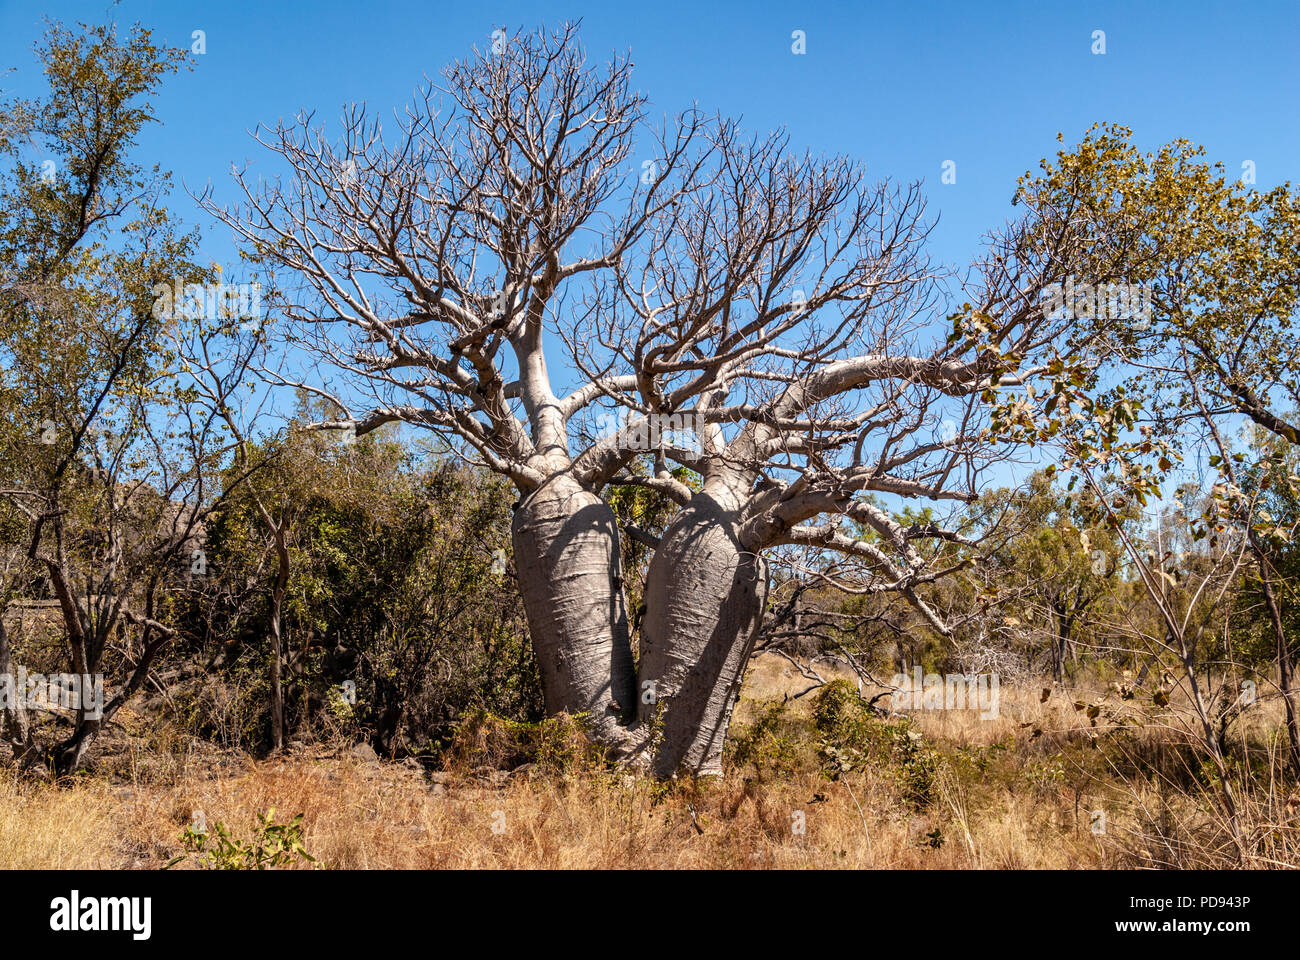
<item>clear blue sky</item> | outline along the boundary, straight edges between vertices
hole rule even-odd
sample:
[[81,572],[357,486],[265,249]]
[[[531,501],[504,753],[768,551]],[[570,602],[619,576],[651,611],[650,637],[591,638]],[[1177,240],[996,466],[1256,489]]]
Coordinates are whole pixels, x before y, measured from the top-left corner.
[[[794,148],[858,156],[873,176],[925,180],[930,212],[941,217],[930,248],[937,259],[960,266],[968,262],[984,232],[1008,218],[1016,178],[1055,151],[1058,130],[1073,144],[1097,120],[1124,123],[1148,149],[1180,136],[1202,144],[1233,173],[1253,160],[1259,187],[1300,178],[1300,1],[1125,3],[800,2],[500,2],[489,8],[470,3],[317,0],[206,2],[0,0],[0,67],[18,68],[0,82],[8,93],[36,94],[41,86],[31,53],[44,13],[67,21],[142,21],[162,40],[189,49],[195,29],[205,31],[206,49],[193,71],[169,80],[156,104],[162,124],[143,135],[138,159],[162,164],[193,190],[212,180],[218,200],[234,200],[228,174],[231,164],[267,158],[246,131],[306,108],[333,125],[344,102],[367,100],[381,115],[402,107],[423,77],[489,43],[493,28],[531,27],[582,18],[584,39],[593,58],[630,48],[637,83],[660,112],[675,112],[697,101],[705,111],[739,115],[756,131],[787,126]],[[189,197],[178,191],[172,206],[188,220],[205,225],[205,254],[223,264],[235,260],[229,232],[204,223]],[[806,33],[806,54],[791,53],[794,30]],[[941,184],[943,163],[956,163],[956,184]],[[1097,29],[1105,32],[1105,54],[1092,53]]]
[[[743,118],[759,131],[785,124],[795,146],[858,156],[875,176],[926,180],[931,212],[942,214],[933,251],[944,261],[965,263],[983,232],[1008,217],[1015,178],[1054,150],[1057,130],[1073,143],[1094,120],[1131,125],[1141,144],[1153,146],[1180,135],[1201,143],[1232,170],[1253,159],[1261,187],[1300,177],[1300,6],[1299,2],[1034,3],[626,2],[451,3],[318,0],[204,2],[0,0],[0,66],[19,68],[0,81],[8,92],[35,93],[39,82],[30,52],[45,13],[67,21],[141,21],[168,43],[190,47],[192,30],[205,30],[207,49],[192,72],[169,81],[157,103],[163,126],[147,133],[139,156],[159,162],[193,187],[210,180],[227,197],[229,165],[260,155],[245,130],[310,107],[332,122],[344,102],[363,99],[385,110],[402,105],[418,82],[476,45],[487,45],[494,26],[517,27],[581,18],[590,54],[631,49],[637,82],[660,111],[676,111],[691,102]],[[209,231],[208,254],[225,263],[232,253],[225,232]],[[944,160],[956,162],[957,184],[939,183]],[[791,33],[806,31],[807,54],[791,53]],[[1093,30],[1105,30],[1106,54],[1092,54]],[[173,205],[193,221],[199,214],[182,194]]]

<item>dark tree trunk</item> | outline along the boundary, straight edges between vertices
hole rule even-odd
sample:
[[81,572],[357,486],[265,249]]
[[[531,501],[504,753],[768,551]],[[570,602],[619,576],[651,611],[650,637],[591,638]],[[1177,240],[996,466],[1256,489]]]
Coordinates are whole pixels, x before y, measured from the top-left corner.
[[[32,741],[27,715],[21,701],[17,701],[0,712],[0,734],[9,745],[15,762],[23,764],[29,760],[34,748]],[[3,619],[5,608],[0,607],[0,676],[13,678],[15,674],[9,638]]]
[[1281,609],[1270,579],[1267,562],[1261,557],[1259,566],[1263,591],[1275,638],[1279,671],[1279,687],[1284,703],[1291,764],[1296,775],[1300,777],[1300,731],[1297,726],[1296,696],[1293,687],[1293,661],[1281,614]]

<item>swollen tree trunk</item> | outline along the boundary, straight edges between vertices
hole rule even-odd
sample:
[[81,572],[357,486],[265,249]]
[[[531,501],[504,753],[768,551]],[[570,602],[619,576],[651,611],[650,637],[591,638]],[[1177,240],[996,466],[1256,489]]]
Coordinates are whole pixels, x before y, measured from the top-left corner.
[[652,746],[651,769],[656,776],[665,777],[680,771],[708,775],[721,774],[724,741],[746,667],[761,623],[767,595],[767,564],[740,541],[737,502],[724,491],[705,490],[674,518],[662,538],[648,572],[639,674],[639,718]]
[[621,724],[632,715],[635,693],[635,675],[630,643],[617,528],[614,514],[606,503],[567,474],[561,472],[524,497],[512,519],[512,536],[517,576],[542,681],[547,713],[587,713],[594,736],[619,757],[628,743],[628,730]]

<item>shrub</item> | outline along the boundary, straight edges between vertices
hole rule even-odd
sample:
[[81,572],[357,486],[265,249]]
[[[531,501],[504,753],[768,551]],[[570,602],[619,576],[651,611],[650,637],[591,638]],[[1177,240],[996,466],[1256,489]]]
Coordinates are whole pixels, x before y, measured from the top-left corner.
[[200,868],[218,870],[260,870],[290,867],[304,861],[315,864],[315,858],[308,854],[303,843],[302,813],[285,824],[276,824],[274,817],[275,811],[272,807],[267,813],[259,815],[259,824],[250,842],[236,840],[222,821],[214,824],[212,831],[202,830],[191,824],[182,835],[181,840],[186,853],[169,861],[167,870],[191,856]]
[[904,799],[920,808],[932,803],[936,796],[937,778],[944,762],[938,751],[928,745],[907,716],[896,720],[888,720],[877,715],[849,682],[839,679],[827,684],[819,693],[813,709],[813,724],[822,736],[820,748],[824,772],[832,779],[870,762],[895,778],[901,784]]
[[784,703],[769,704],[753,723],[735,726],[727,744],[731,762],[739,766],[751,765],[760,778],[770,774],[780,777],[788,777],[809,764],[808,759],[812,753],[806,722],[792,716],[786,711]]

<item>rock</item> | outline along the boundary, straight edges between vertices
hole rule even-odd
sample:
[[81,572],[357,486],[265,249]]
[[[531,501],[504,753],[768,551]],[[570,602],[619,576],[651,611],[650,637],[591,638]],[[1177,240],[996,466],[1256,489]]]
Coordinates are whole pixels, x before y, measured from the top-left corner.
[[351,748],[350,752],[353,757],[363,762],[373,762],[378,761],[378,756],[372,747],[367,742],[359,742]]

